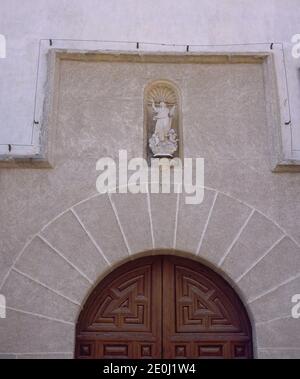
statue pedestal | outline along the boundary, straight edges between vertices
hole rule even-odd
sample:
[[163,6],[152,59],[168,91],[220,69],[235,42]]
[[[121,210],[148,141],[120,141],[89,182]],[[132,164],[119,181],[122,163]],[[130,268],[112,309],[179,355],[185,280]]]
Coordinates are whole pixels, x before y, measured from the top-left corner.
[[149,146],[155,158],[173,158],[173,155],[176,151],[178,147],[177,141],[177,137],[175,131],[171,129],[166,137],[164,141],[160,141],[158,135],[154,133],[150,139],[149,140]]

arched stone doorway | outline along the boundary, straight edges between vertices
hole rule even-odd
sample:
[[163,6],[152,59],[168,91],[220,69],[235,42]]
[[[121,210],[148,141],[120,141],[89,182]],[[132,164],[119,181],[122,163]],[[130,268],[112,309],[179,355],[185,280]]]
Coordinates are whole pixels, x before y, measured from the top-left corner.
[[76,358],[84,359],[93,358],[247,358],[252,358],[252,338],[251,325],[246,310],[238,296],[229,284],[214,271],[196,261],[172,255],[153,255],[133,260],[120,266],[105,277],[96,287],[87,300],[79,317],[76,328]]
[[[21,249],[2,282],[1,293],[6,296],[7,318],[1,321],[0,339],[7,342],[2,347],[2,353],[34,357],[74,357],[75,345],[75,329],[79,314],[92,288],[114,268],[143,254],[174,254],[192,259],[194,267],[198,260],[224,274],[241,296],[251,318],[254,356],[258,358],[299,358],[299,320],[291,318],[291,298],[299,289],[300,248],[295,239],[279,225],[251,205],[215,189],[206,188],[204,200],[201,204],[191,207],[185,203],[182,194],[115,194],[111,196],[96,194],[84,199],[59,213],[31,237]],[[17,329],[19,338],[11,338]],[[30,344],[27,337],[29,328],[31,332]]]

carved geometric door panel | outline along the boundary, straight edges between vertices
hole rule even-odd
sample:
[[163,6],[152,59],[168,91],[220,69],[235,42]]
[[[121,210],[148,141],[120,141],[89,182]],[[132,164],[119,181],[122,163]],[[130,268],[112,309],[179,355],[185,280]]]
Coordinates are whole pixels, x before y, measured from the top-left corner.
[[152,256],[130,262],[120,267],[107,276],[94,290],[84,307],[77,324],[77,331],[76,358],[161,358],[161,309],[162,305],[161,294],[162,290],[161,271],[161,261]]
[[96,287],[88,299],[80,315],[76,330],[76,357],[81,359],[98,358],[202,358],[252,358],[251,326],[246,311],[233,289],[215,272],[196,262],[168,254],[167,256],[153,256],[134,260],[113,271]]
[[248,358],[252,356],[251,333],[250,323],[244,307],[234,291],[218,274],[206,267],[196,262],[178,257],[163,259],[163,272],[164,310],[168,308],[168,313],[163,312],[163,354],[165,358],[228,358]]

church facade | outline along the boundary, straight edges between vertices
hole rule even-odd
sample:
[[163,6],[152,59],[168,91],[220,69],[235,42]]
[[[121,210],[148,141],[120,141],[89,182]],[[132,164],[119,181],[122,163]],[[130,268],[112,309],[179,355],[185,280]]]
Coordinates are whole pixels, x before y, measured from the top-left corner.
[[[44,7],[42,24],[4,22],[3,34],[6,38],[6,57],[0,60],[0,75],[7,89],[1,118],[0,191],[0,293],[1,297],[0,358],[234,358],[300,358],[300,175],[300,122],[299,101],[300,89],[296,21],[300,14],[293,0],[282,3],[268,0],[260,16],[255,11],[260,5],[221,6],[214,2],[181,1],[169,12],[181,27],[181,33],[154,13],[149,2],[126,1],[94,4],[83,11],[79,2],[70,10],[61,7],[58,1]],[[4,13],[17,20],[43,3],[31,0],[26,10],[15,12],[7,0]],[[242,19],[249,6],[251,10],[247,26]],[[106,29],[99,26],[94,14],[105,20]],[[161,1],[162,10],[169,8],[171,1]],[[230,25],[222,16],[227,12],[232,19]],[[60,12],[53,26],[48,19]],[[215,30],[205,18],[215,20]],[[140,20],[132,30],[129,22]],[[73,25],[78,22],[79,33]]]

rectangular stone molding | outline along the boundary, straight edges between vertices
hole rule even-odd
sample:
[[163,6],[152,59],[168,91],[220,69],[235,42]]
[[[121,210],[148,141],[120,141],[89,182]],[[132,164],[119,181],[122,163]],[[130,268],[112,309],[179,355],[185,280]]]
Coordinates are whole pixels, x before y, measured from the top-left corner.
[[[74,104],[83,104],[81,97],[87,95],[89,91],[83,91],[83,87],[95,92],[95,97],[89,99],[95,118],[100,119],[104,117],[102,130],[105,138],[110,128],[105,128],[109,123],[111,127],[121,122],[124,128],[118,128],[118,132],[128,141],[132,138],[138,139],[140,147],[140,157],[145,144],[143,133],[143,91],[138,90],[144,88],[147,83],[159,79],[155,67],[160,64],[160,76],[165,77],[176,78],[177,84],[190,94],[189,101],[193,107],[196,101],[201,112],[201,102],[205,103],[205,98],[207,85],[212,89],[210,74],[214,65],[221,67],[225,75],[231,76],[232,64],[237,72],[234,78],[236,85],[236,90],[241,93],[240,102],[243,96],[244,86],[239,83],[241,78],[239,70],[243,71],[246,66],[249,71],[247,80],[260,79],[259,83],[253,83],[261,91],[264,98],[259,108],[258,113],[264,108],[264,116],[270,145],[262,148],[273,150],[268,163],[274,171],[299,170],[299,162],[288,155],[288,149],[285,145],[288,137],[281,113],[284,113],[282,104],[285,95],[275,79],[279,78],[282,82],[283,70],[279,52],[275,49],[266,51],[240,51],[232,52],[227,50],[183,53],[177,52],[127,52],[122,51],[106,52],[93,52],[85,50],[77,52],[72,52],[67,49],[57,49],[48,47],[48,57],[47,66],[42,70],[48,73],[44,89],[46,93],[44,104],[44,113],[41,121],[36,125],[34,130],[37,142],[35,153],[18,157],[11,154],[2,157],[0,167],[41,167],[48,168],[54,166],[58,152],[55,145],[61,122],[73,124],[78,117],[64,118],[58,110],[58,106],[67,99]],[[185,83],[189,79],[188,70],[200,65],[209,74],[204,76],[202,87],[202,94],[196,83]],[[87,62],[91,62],[98,80],[89,80],[89,68],[83,64]],[[216,99],[225,90],[226,85],[221,83],[221,88],[216,88]],[[120,115],[110,113],[115,107],[117,98]],[[65,90],[71,83],[74,96]],[[187,106],[185,97],[183,93],[183,107]],[[131,100],[135,101],[136,107],[130,107]],[[183,127],[182,140],[187,137]],[[240,113],[246,114],[248,109],[244,108]],[[75,96],[76,90],[80,90],[80,96]],[[208,116],[203,113],[203,123]],[[225,117],[225,121],[230,124],[231,120]],[[188,120],[189,115],[185,114],[186,119],[184,123]],[[113,141],[117,145],[120,138]],[[108,95],[107,87],[112,89]],[[188,123],[189,127],[193,127],[193,123]],[[256,116],[249,114],[250,119]],[[256,76],[258,70],[262,73]],[[256,141],[261,140],[256,135]],[[192,95],[196,90],[197,96]],[[126,113],[126,117],[119,116]],[[178,76],[178,67],[181,72]],[[240,108],[238,103],[235,108]],[[84,70],[77,69],[85,67]],[[73,80],[75,74],[77,79]],[[77,110],[73,108],[74,114]]]

